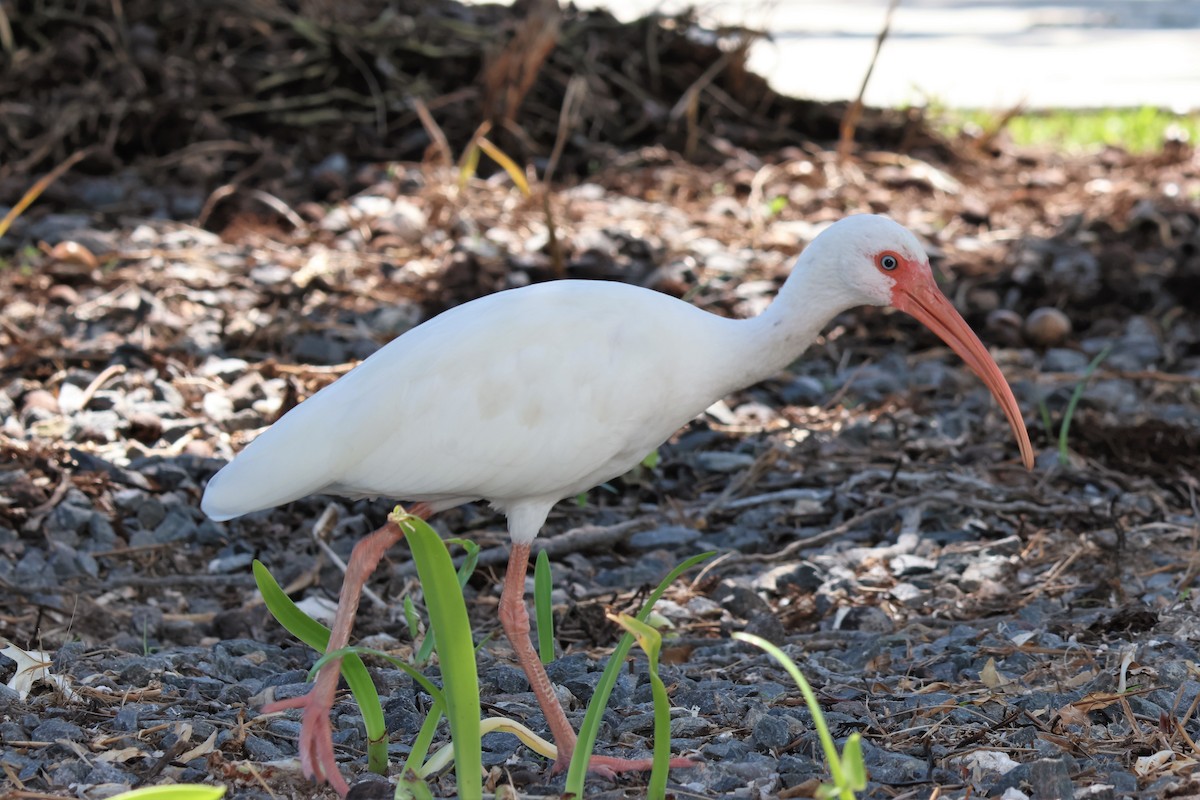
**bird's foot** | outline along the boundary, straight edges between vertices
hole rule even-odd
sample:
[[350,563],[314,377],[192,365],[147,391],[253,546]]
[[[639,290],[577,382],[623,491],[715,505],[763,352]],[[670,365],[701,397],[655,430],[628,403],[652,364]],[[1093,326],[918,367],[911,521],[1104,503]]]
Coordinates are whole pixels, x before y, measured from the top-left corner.
[[[594,755],[589,759],[588,772],[610,780],[614,778],[619,774],[629,772],[649,772],[653,766],[653,759],[627,759],[605,756]],[[682,757],[670,759],[669,768],[685,768],[698,766],[698,762]],[[570,762],[570,755],[557,758],[552,769],[552,774],[557,774],[566,770]]]
[[263,713],[271,713],[298,708],[303,710],[298,745],[300,761],[304,775],[317,782],[327,782],[342,798],[347,795],[349,788],[339,771],[334,755],[330,719],[331,702],[325,701],[319,696],[318,686],[309,693],[285,700],[272,702],[263,707]]

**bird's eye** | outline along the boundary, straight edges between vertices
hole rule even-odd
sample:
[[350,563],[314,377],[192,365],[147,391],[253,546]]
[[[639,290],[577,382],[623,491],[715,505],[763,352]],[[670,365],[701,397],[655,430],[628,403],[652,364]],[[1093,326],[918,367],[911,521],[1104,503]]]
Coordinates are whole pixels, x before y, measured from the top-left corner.
[[881,269],[888,271],[894,271],[899,265],[899,259],[895,255],[888,253],[878,256],[878,264]]

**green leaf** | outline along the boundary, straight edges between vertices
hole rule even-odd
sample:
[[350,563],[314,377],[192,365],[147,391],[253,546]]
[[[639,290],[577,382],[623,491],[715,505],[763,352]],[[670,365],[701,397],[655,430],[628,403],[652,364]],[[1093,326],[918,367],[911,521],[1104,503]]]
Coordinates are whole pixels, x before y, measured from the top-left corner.
[[425,599],[443,681],[447,717],[450,727],[459,797],[465,800],[479,800],[482,796],[482,772],[479,689],[474,647],[463,594],[448,550],[436,532],[423,520],[398,510],[390,518],[405,531],[405,537],[411,548]]
[[552,591],[552,578],[548,554],[545,550],[539,550],[535,564],[535,585],[534,592],[539,652],[540,661],[544,664],[549,664],[554,658],[553,612],[551,599]]
[[[582,798],[586,773],[601,719],[619,672],[633,643],[633,634],[625,633],[608,661],[591,699],[578,737],[576,749],[572,757],[565,786],[565,794],[570,797]],[[689,558],[674,568],[648,597],[635,618],[643,623],[668,586],[687,570],[715,555],[715,551],[709,551]]]
[[868,777],[861,744],[862,738],[861,733],[855,731],[848,739],[843,748],[841,759],[844,777],[847,787],[853,792],[865,791]]
[[425,758],[439,722],[444,714],[446,706],[445,694],[413,665],[381,651],[359,646],[352,646],[327,654],[317,661],[312,670],[313,675],[326,662],[336,657],[370,655],[387,661],[410,676],[432,699],[432,706],[413,745],[402,769],[403,773],[411,772],[418,775],[426,775]]
[[[854,800],[853,786],[860,778],[865,788],[866,773],[861,754],[861,742],[856,740],[853,745],[847,742],[847,750],[857,766],[850,767],[856,774],[849,777],[843,769],[844,758],[839,755],[817,699],[811,687],[795,663],[779,647],[760,637],[742,632],[734,632],[732,638],[749,643],[762,649],[783,666],[800,689],[817,731],[832,779],[832,786],[821,786],[817,793],[817,797],[828,798],[839,797],[843,800]],[[861,776],[857,774],[861,768]]]
[[399,780],[394,795],[394,800],[433,800],[432,791],[421,777],[409,771],[404,771]]
[[466,584],[476,569],[481,548],[479,544],[472,540],[460,538],[452,538],[444,540],[447,547],[454,545],[462,547],[466,552],[464,560],[457,571],[457,577],[460,589],[465,588]]
[[642,460],[641,465],[646,468],[652,470],[658,466],[661,460],[660,452],[656,449],[655,449]]
[[226,792],[226,788],[222,786],[212,786],[200,784],[172,784],[146,787],[118,794],[108,800],[219,800]]
[[1091,360],[1074,390],[1066,408],[1060,430],[1058,445],[1059,463],[1065,466],[1069,463],[1068,438],[1069,430],[1075,410],[1086,385],[1097,368],[1111,352],[1113,344],[1109,343]]
[[[458,538],[444,540],[445,546],[457,545],[463,547],[466,551],[466,556],[463,563],[457,571],[457,579],[460,589],[464,588],[466,584],[477,565],[480,548],[474,541]],[[430,636],[426,636],[414,657],[414,662],[419,665],[427,663],[432,652],[435,640]],[[413,607],[413,615],[415,619],[416,613],[410,599],[406,597],[406,616],[409,608]]]
[[[368,743],[368,769],[378,774],[386,774],[388,765],[386,725],[378,693],[359,655],[352,653],[343,658],[340,670],[347,683],[362,715]],[[254,577],[267,609],[281,625],[293,635],[320,653],[324,653],[329,644],[330,630],[298,608],[282,589],[266,567],[256,559],[252,565]]]
[[626,614],[608,616],[633,635],[647,656],[653,703],[654,727],[652,769],[645,796],[651,800],[665,800],[670,763],[670,701],[665,686],[658,673],[659,659],[662,643],[661,635],[655,628]]

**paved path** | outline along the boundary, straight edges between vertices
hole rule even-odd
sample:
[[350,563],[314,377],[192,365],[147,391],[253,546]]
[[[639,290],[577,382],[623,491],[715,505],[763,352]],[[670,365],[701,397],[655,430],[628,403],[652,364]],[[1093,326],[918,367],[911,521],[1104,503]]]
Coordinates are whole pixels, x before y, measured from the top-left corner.
[[[1200,0],[1060,0],[1048,3],[1031,0],[901,0],[866,95],[867,103],[878,105],[935,102],[958,107],[1007,107],[1023,100],[1030,107],[1094,107],[1151,105],[1183,111],[1200,109]],[[774,39],[754,46],[750,65],[782,93],[818,99],[846,99],[856,95],[886,12],[887,0],[694,0],[704,21],[745,24],[768,31]],[[604,6],[625,20],[658,8],[669,12],[690,5],[681,0],[576,0],[580,7]]]

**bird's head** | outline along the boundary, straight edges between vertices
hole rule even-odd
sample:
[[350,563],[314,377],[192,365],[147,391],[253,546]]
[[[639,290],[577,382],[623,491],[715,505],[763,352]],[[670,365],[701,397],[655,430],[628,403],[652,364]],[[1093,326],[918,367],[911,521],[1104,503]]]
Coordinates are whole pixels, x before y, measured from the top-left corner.
[[848,305],[890,305],[914,317],[935,333],[960,356],[988,387],[1003,410],[1017,439],[1025,467],[1033,467],[1033,449],[1017,403],[1003,374],[984,346],[936,284],[925,249],[913,233],[888,218],[874,215],[854,215],[837,222],[815,239],[809,247],[826,251],[812,254],[832,273],[829,277],[839,284],[840,293],[853,299]]

